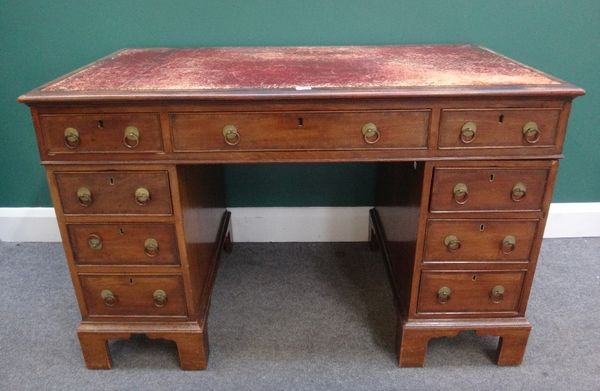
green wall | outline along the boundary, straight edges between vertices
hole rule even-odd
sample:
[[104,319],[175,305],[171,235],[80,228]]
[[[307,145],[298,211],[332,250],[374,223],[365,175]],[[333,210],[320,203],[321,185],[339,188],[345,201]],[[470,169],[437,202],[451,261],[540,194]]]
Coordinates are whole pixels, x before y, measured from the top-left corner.
[[[600,182],[597,171],[600,166],[600,139],[595,133],[600,102],[600,0],[494,1],[458,0],[451,1],[351,0],[207,1],[192,0],[150,1],[54,1],[0,0],[0,190],[0,207],[33,206],[49,206],[50,202],[27,107],[16,103],[17,96],[43,83],[123,47],[374,44],[429,43],[478,43],[581,86],[587,90],[587,96],[575,100],[565,150],[566,158],[562,163],[554,200],[562,202],[600,201]],[[299,205],[364,205],[372,202],[373,167],[368,165],[308,165],[232,166],[227,168],[228,200],[230,206]]]

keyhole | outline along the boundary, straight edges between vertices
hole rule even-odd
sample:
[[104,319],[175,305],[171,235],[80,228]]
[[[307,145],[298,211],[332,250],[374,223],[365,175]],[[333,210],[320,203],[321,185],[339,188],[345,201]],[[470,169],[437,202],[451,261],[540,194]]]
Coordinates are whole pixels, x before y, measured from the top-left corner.
[[298,117],[297,120],[297,126],[299,127],[303,127],[304,123],[304,121],[302,117]]
[[112,177],[109,178],[109,183],[110,185],[114,185],[114,178]]
[[132,284],[133,284],[133,278],[129,278],[129,283]]
[[500,123],[503,123],[504,119],[504,114],[501,114],[498,119],[499,124]]
[[480,232],[483,232],[485,229],[485,225],[483,224],[481,224],[479,228]]
[[119,233],[120,235],[124,235],[125,233],[124,229],[123,228],[119,228]]
[[472,281],[476,281],[477,280],[477,276],[478,275],[474,274],[472,276]]
[[495,180],[495,174],[491,174],[489,177],[489,181],[492,182]]
[[104,124],[103,125],[103,120],[98,120],[97,124],[98,128],[103,128]]

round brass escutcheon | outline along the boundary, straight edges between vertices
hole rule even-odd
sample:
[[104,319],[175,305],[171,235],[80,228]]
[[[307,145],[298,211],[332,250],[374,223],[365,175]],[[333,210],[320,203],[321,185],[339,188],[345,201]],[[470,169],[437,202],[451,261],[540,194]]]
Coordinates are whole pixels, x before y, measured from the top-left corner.
[[462,205],[466,203],[467,202],[469,193],[467,185],[463,183],[458,183],[454,186],[453,191],[453,196],[456,203]]
[[491,300],[495,303],[498,303],[502,301],[504,297],[505,290],[504,286],[500,285],[496,285],[498,286],[494,286],[490,292],[490,296]]
[[532,122],[528,122],[522,127],[523,137],[524,141],[525,141],[530,144],[534,144],[538,142],[540,138],[541,134],[541,133],[538,126],[536,122],[530,121]]
[[64,143],[66,147],[70,149],[74,149],[78,147],[80,144],[80,138],[78,130],[74,128],[70,127],[69,127],[65,129],[64,134]]
[[159,245],[157,240],[153,238],[149,238],[144,241],[144,248],[145,254],[152,257],[153,256],[157,255],[159,251]]
[[123,142],[123,143],[126,147],[131,149],[135,148],[139,145],[140,139],[140,133],[138,128],[134,126],[127,126],[124,131]]
[[444,244],[449,252],[456,252],[461,247],[461,243],[457,236],[453,235],[449,235],[444,238]]
[[467,122],[461,127],[460,139],[464,144],[468,144],[472,142],[475,138],[477,130],[477,128],[476,123],[472,122]]
[[140,205],[145,205],[149,203],[150,199],[150,193],[148,189],[143,187],[137,188],[134,194],[135,202]]
[[222,132],[224,139],[225,143],[231,146],[236,146],[234,145],[240,144],[239,143],[241,139],[240,135],[236,126],[230,124],[224,126]]
[[80,205],[84,207],[87,207],[92,204],[93,200],[91,191],[86,187],[79,187],[77,191],[77,197]]
[[105,305],[109,306],[113,306],[116,304],[117,300],[116,296],[110,290],[106,289],[101,291],[101,298],[102,298]]
[[439,289],[437,293],[437,298],[438,302],[442,304],[446,303],[450,300],[451,292],[452,292],[450,288],[445,286]]
[[513,187],[511,191],[511,197],[512,201],[517,202],[521,201],[526,195],[527,189],[526,185],[521,182],[517,182]]
[[502,244],[502,251],[504,254],[508,254],[513,252],[515,250],[516,246],[516,241],[515,237],[511,235],[508,235],[503,239]]
[[161,307],[165,306],[168,300],[168,298],[167,293],[163,290],[159,289],[154,291],[153,296],[153,301],[155,306],[157,307]]
[[102,238],[99,235],[95,234],[90,234],[88,237],[88,246],[93,250],[101,250],[103,246]]
[[380,137],[380,133],[377,127],[374,123],[367,123],[363,125],[362,130],[363,137],[365,142],[369,144],[374,144],[379,141]]

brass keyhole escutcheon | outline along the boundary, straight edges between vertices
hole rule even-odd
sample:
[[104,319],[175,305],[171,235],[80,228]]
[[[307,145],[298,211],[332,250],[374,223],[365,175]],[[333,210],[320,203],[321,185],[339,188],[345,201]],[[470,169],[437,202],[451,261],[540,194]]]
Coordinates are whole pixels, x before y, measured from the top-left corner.
[[123,143],[126,147],[131,149],[135,148],[139,145],[140,139],[140,133],[138,128],[134,126],[127,126],[124,131],[123,142]]
[[362,132],[364,140],[367,144],[374,144],[379,141],[380,137],[380,133],[377,127],[374,123],[365,123],[362,128]]
[[449,252],[455,252],[460,249],[461,245],[461,243],[457,236],[453,235],[449,235],[444,238],[444,244]]
[[461,127],[460,139],[464,144],[468,144],[472,142],[475,138],[476,136],[477,128],[476,123],[472,122],[467,122]]
[[454,199],[457,204],[462,205],[466,203],[468,199],[469,193],[468,186],[464,183],[458,183],[454,186],[453,191],[453,195]]
[[144,241],[144,250],[145,254],[151,257],[155,256],[158,254],[159,250],[159,245],[157,240],[153,238],[149,238]]
[[511,235],[508,235],[503,239],[502,244],[502,252],[505,254],[509,254],[511,253],[515,250],[516,246],[516,241],[515,237]]
[[527,188],[525,184],[521,182],[517,182],[513,187],[511,191],[511,197],[512,201],[517,202],[521,201],[526,195],[527,191]]
[[64,134],[64,143],[66,147],[70,149],[74,149],[78,147],[80,144],[80,136],[78,130],[74,128],[70,127],[69,127],[65,129]]
[[107,289],[101,291],[101,297],[103,300],[104,304],[111,307],[115,305],[117,303],[117,299],[113,292]]
[[95,234],[90,234],[88,237],[88,246],[93,250],[101,250],[103,246],[102,238],[99,235]]
[[146,205],[149,203],[150,199],[150,193],[148,189],[143,187],[137,188],[134,194],[135,202],[139,205]]
[[451,292],[452,292],[450,288],[445,286],[439,289],[437,293],[437,299],[440,304],[444,304],[448,302],[450,300]]
[[490,297],[491,299],[494,303],[498,303],[502,301],[504,297],[505,292],[505,288],[501,285],[498,285],[493,287],[490,293]]
[[91,205],[93,201],[92,194],[89,188],[85,187],[79,187],[77,191],[77,197],[80,205],[84,207],[87,207]]
[[225,143],[231,146],[233,146],[238,145],[241,139],[240,135],[236,126],[230,124],[224,126],[222,132],[224,139]]
[[165,306],[168,300],[168,298],[167,294],[164,290],[158,289],[153,292],[153,301],[155,306],[160,308]]
[[522,130],[523,134],[523,138],[526,142],[530,144],[534,144],[538,142],[540,138],[541,134],[541,133],[538,126],[536,122],[530,121],[532,122],[528,122],[524,125]]

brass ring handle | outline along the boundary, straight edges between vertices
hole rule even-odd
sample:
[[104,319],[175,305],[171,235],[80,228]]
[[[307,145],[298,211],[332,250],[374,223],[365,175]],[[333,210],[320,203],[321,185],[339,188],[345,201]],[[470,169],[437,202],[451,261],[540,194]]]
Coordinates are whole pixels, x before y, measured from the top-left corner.
[[123,139],[123,143],[126,147],[131,149],[135,148],[139,145],[140,139],[140,133],[138,128],[134,126],[127,126],[125,129]]
[[526,142],[530,144],[534,144],[538,142],[540,138],[541,134],[541,133],[538,126],[536,122],[530,121],[532,122],[528,122],[523,126],[522,130],[523,134],[523,137]]
[[468,199],[469,194],[468,187],[465,183],[459,183],[455,185],[453,189],[453,193],[454,199],[456,203],[462,205],[466,203]]
[[461,143],[462,142],[465,144],[471,143],[475,138],[477,130],[477,128],[476,123],[472,122],[467,122],[462,126],[460,136]]
[[501,247],[502,251],[504,254],[508,254],[514,251],[516,247],[516,241],[515,237],[511,235],[507,235],[502,241],[502,245]]
[[165,306],[167,304],[168,298],[167,294],[164,290],[158,289],[153,292],[153,301],[155,306],[160,308],[161,307]]
[[117,300],[116,296],[112,293],[112,291],[106,289],[101,291],[101,298],[102,298],[105,305],[113,307],[116,304]]
[[77,191],[77,197],[80,205],[84,207],[87,207],[91,205],[93,201],[93,199],[91,191],[86,187],[79,187]]
[[88,237],[88,246],[93,250],[101,250],[103,246],[102,238],[99,235],[95,234],[90,234]]
[[362,128],[362,132],[364,140],[367,144],[374,144],[379,141],[380,137],[380,133],[377,127],[374,123],[365,123]]
[[139,205],[147,205],[150,200],[150,194],[149,190],[143,187],[139,187],[141,188],[136,189],[134,196],[135,200],[135,202]]
[[527,189],[526,185],[521,182],[517,182],[513,187],[511,191],[511,197],[512,201],[517,202],[521,201],[526,195]]
[[157,255],[159,251],[159,245],[157,240],[153,238],[149,238],[144,241],[144,250],[145,254],[151,257]]
[[453,235],[449,235],[444,238],[444,244],[449,252],[455,252],[461,248],[461,243],[457,236]]
[[78,147],[80,144],[80,138],[78,130],[74,128],[70,127],[69,127],[65,129],[64,134],[64,143],[66,147],[70,149],[74,149]]
[[442,304],[446,303],[450,300],[451,292],[452,292],[450,288],[445,286],[439,289],[437,293],[437,299],[440,304]]
[[239,144],[241,138],[237,128],[233,125],[225,125],[222,131],[224,138],[225,143],[231,146],[235,146],[235,145]]
[[500,285],[496,285],[498,286],[494,286],[490,292],[490,296],[491,300],[495,303],[498,303],[502,301],[504,297],[505,290],[504,286]]

